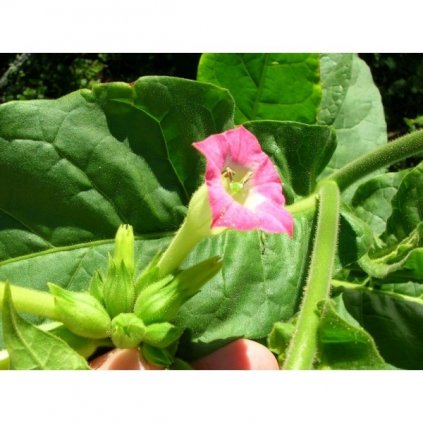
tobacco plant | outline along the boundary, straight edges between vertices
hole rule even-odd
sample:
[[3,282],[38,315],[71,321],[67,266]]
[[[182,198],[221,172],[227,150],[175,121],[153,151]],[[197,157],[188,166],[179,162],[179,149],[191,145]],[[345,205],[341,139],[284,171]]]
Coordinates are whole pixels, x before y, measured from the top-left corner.
[[240,337],[256,340],[270,347],[283,369],[423,369],[423,176],[423,164],[397,172],[388,171],[390,165],[423,152],[423,131],[418,130],[388,143],[382,101],[366,64],[354,54],[271,54],[202,54],[196,81],[166,76],[145,76],[132,83],[112,82],[77,91],[56,100],[14,101],[0,105],[0,292],[2,320],[0,367],[15,369],[89,369],[89,360],[101,351],[113,348],[136,348],[146,361],[165,368],[186,369],[189,363]]

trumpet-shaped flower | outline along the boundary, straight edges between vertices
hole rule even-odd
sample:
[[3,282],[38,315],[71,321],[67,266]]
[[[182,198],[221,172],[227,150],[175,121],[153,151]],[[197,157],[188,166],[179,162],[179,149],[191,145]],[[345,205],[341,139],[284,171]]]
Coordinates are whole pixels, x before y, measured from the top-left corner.
[[242,126],[222,133],[210,136],[203,141],[194,143],[194,147],[206,157],[206,172],[205,177],[212,217],[211,228],[227,227],[243,231],[255,229],[261,229],[268,232],[293,234],[293,217],[283,208],[285,201],[282,191],[281,180],[274,166],[268,156],[263,152],[259,143],[255,136]]

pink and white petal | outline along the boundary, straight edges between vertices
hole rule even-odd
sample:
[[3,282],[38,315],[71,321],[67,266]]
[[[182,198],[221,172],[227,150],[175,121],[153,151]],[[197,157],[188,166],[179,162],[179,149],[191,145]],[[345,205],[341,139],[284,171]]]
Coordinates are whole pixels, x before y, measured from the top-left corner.
[[260,160],[264,154],[259,143],[254,135],[242,126],[225,132],[231,159],[236,163],[247,166]]
[[265,197],[270,201],[280,206],[284,206],[285,202],[285,197],[283,196],[281,184],[276,182],[270,181],[272,182],[267,182],[260,185],[256,185],[255,187],[251,189],[252,192],[259,194]]
[[260,162],[259,165],[255,171],[254,176],[254,180],[253,182],[255,186],[259,186],[263,184],[266,184],[270,182],[274,182],[280,185],[281,183],[281,179],[275,167],[269,158],[266,155],[265,159]]
[[212,167],[221,170],[223,169],[225,158],[228,154],[229,149],[224,132],[223,134],[217,134],[209,136],[205,140],[198,142],[193,143],[193,146],[205,156],[207,161],[207,168]]
[[266,201],[260,204],[255,210],[255,212],[259,219],[259,228],[263,230],[268,232],[279,233],[287,233],[292,238],[294,222],[291,214],[281,207],[271,202]]

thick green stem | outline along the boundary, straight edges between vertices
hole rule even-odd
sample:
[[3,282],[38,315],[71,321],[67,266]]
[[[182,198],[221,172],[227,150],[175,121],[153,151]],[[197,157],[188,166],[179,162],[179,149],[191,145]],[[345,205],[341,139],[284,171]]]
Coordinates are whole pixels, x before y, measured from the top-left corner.
[[327,179],[334,181],[338,184],[340,190],[343,191],[355,182],[367,175],[383,167],[385,167],[423,151],[423,129],[406,135],[375,150],[353,161],[328,177]]
[[172,273],[178,268],[189,253],[200,241],[209,236],[214,235],[225,229],[211,230],[211,212],[208,197],[207,188],[204,183],[193,195],[190,201],[186,218],[168,247],[161,257],[157,265],[159,269],[159,276],[163,277],[168,274]]
[[316,205],[316,197],[317,199],[315,192],[307,197],[301,199],[296,202],[285,207],[287,211],[294,215],[298,216],[299,215],[307,215],[313,213],[314,213]]
[[174,272],[180,265],[185,258],[189,253],[203,237],[202,233],[192,228],[188,219],[186,219],[181,226],[175,236],[166,250],[163,254],[158,263],[159,271],[161,277]]
[[[39,291],[21,287],[10,285],[11,293],[14,306],[18,312],[24,312],[47,318],[54,320],[58,320],[55,307],[54,296],[46,292]],[[2,308],[5,283],[0,281],[0,311]]]
[[286,359],[283,366],[283,370],[304,369],[311,369],[317,348],[317,333],[320,320],[317,311],[317,303],[328,298],[330,289],[333,267],[337,244],[339,216],[340,196],[338,186],[332,181],[325,181],[320,183],[317,191],[318,195],[318,213],[316,234],[314,241],[310,267],[303,298],[295,330],[288,349]]

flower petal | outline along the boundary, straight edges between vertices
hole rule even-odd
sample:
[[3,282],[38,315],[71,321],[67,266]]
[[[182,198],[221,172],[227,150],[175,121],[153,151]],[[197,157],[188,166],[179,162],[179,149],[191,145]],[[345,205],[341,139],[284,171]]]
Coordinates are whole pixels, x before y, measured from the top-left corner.
[[[257,139],[251,132],[241,126],[227,131],[221,134],[213,135],[200,142],[194,143],[194,147],[206,157],[206,172],[205,176],[212,216],[211,228],[226,227],[244,231],[255,229],[260,229],[270,232],[293,234],[293,218],[283,207],[285,203],[280,177],[269,157],[263,152]],[[232,166],[248,170],[252,174],[251,178],[245,183],[246,201],[238,202],[226,191],[222,181],[222,174],[226,166]]]

